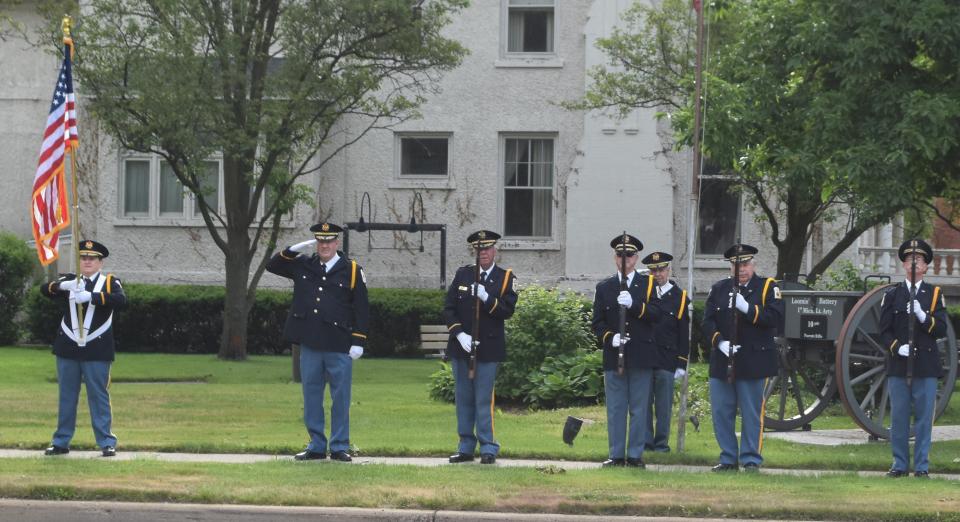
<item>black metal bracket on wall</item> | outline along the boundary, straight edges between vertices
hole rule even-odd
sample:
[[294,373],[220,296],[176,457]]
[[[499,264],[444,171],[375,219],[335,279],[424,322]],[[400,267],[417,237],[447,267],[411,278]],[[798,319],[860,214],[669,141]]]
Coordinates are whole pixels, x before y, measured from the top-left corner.
[[349,257],[350,231],[365,232],[377,230],[386,231],[425,232],[440,232],[440,289],[446,289],[446,259],[447,233],[445,224],[413,223],[409,224],[383,223],[374,222],[370,223],[361,221],[359,222],[351,222],[345,223],[346,226],[343,233],[343,250],[345,255]]

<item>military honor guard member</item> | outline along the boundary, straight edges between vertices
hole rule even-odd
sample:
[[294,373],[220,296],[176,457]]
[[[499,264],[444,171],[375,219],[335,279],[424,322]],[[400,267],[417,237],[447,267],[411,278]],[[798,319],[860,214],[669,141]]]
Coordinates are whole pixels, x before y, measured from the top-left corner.
[[[607,414],[609,458],[602,463],[604,467],[619,466],[645,467],[642,459],[653,370],[657,363],[657,348],[654,338],[656,322],[660,319],[661,311],[656,299],[654,278],[635,271],[639,253],[643,247],[641,241],[632,235],[617,235],[609,244],[614,251],[613,261],[617,269],[617,274],[597,284],[593,309],[592,327],[602,347]],[[620,308],[625,307],[624,337],[620,333]],[[618,363],[621,344],[624,354],[622,374]],[[625,282],[626,290],[621,290],[621,282]]]
[[53,352],[56,356],[59,392],[58,424],[50,446],[45,451],[45,455],[57,455],[69,453],[69,446],[75,432],[77,407],[81,382],[85,384],[92,425],[96,442],[104,457],[116,456],[117,437],[112,433],[112,415],[109,389],[111,365],[115,358],[115,346],[112,328],[114,311],[121,309],[128,303],[119,278],[102,272],[103,261],[109,254],[107,247],[97,241],[83,240],[79,245],[81,279],[73,274],[65,274],[57,280],[41,286],[41,292],[49,298],[62,301],[66,308],[53,344]]
[[[362,268],[339,251],[339,235],[343,230],[339,225],[323,222],[310,227],[316,239],[302,242],[287,248],[272,257],[265,268],[272,273],[294,280],[293,300],[283,332],[285,339],[300,346],[300,366],[304,407],[304,420],[310,439],[307,449],[295,456],[296,460],[325,459],[329,448],[331,460],[350,462],[349,417],[353,361],[362,356],[367,337],[369,317],[369,305],[365,278]],[[330,438],[325,437],[324,390],[328,381],[332,400]]]
[[669,441],[672,412],[674,381],[685,376],[689,354],[689,326],[688,297],[686,291],[681,289],[675,281],[670,280],[672,255],[664,252],[653,252],[645,257],[641,262],[646,265],[655,280],[655,291],[660,311],[660,317],[654,326],[655,357],[656,361],[648,406],[645,445],[645,450],[657,452],[670,452]]
[[[741,464],[745,471],[757,471],[762,464],[763,394],[767,379],[778,374],[778,351],[773,339],[783,320],[784,308],[779,287],[774,279],[761,277],[755,274],[754,256],[759,251],[750,245],[736,244],[723,253],[734,269],[733,277],[721,280],[712,286],[705,307],[703,329],[706,340],[711,346],[709,381],[712,414],[716,440],[721,450],[719,464],[714,467],[714,471],[736,471]],[[741,411],[741,436],[739,451],[735,430],[737,409]],[[732,366],[727,368],[732,356]],[[734,284],[740,284],[736,292]]]
[[[451,361],[455,382],[455,400],[459,443],[457,452],[449,457],[450,464],[473,461],[478,442],[482,464],[494,464],[501,445],[495,440],[493,415],[494,405],[494,384],[499,363],[506,359],[504,322],[513,315],[518,297],[515,288],[516,278],[512,271],[496,264],[496,242],[501,236],[493,231],[481,230],[468,235],[467,242],[477,253],[480,271],[478,284],[475,264],[459,268],[447,292],[443,314],[450,335],[446,352]],[[476,356],[475,374],[471,380],[470,374],[471,354]],[[474,329],[477,302],[479,301],[479,317],[478,328]],[[474,331],[478,332],[477,339],[472,338]]]
[[[910,418],[914,418],[915,440],[913,464],[914,476],[928,479],[929,467],[928,453],[930,448],[938,380],[942,372],[937,339],[946,335],[947,313],[941,288],[922,281],[933,256],[933,250],[924,240],[915,239],[904,242],[899,248],[898,254],[906,273],[906,279],[886,290],[882,298],[880,323],[881,341],[889,351],[887,362],[887,383],[891,406],[891,442],[893,465],[886,475],[894,478],[909,475],[909,448]],[[910,340],[911,321],[913,325],[913,355]],[[908,368],[912,364],[912,376],[908,376]]]

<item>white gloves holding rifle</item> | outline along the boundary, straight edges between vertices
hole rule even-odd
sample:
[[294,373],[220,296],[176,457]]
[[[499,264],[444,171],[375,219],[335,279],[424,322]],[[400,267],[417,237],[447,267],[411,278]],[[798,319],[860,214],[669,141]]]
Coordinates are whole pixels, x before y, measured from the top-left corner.
[[[926,321],[927,315],[923,310],[918,300],[914,299],[912,305],[912,311],[916,318],[921,324]],[[908,304],[907,312],[910,313],[910,305]]]
[[718,348],[724,355],[728,357],[736,353],[739,349],[741,345],[730,345],[729,341],[724,340],[719,342]]
[[478,285],[479,284],[475,283],[471,285],[471,294],[475,294],[481,301],[485,302],[488,300],[489,296],[488,292],[482,284]]
[[462,347],[465,352],[471,353],[473,347],[472,344],[472,337],[464,332],[461,332],[456,336]]
[[619,293],[617,299],[618,304],[627,308],[631,308],[633,304],[633,300],[631,295],[628,291],[624,290]]
[[737,292],[736,295],[736,299],[735,306],[740,312],[745,314],[748,313],[749,306],[746,300],[741,293]]
[[290,250],[297,252],[301,254],[308,255],[312,254],[316,249],[317,240],[315,239],[310,240],[298,243],[290,247]]
[[908,344],[902,344],[898,349],[898,355],[902,356],[903,357],[909,357],[910,353],[910,348]]
[[615,333],[612,342],[612,347],[617,348],[628,343],[630,339],[628,336],[621,337],[619,333]]

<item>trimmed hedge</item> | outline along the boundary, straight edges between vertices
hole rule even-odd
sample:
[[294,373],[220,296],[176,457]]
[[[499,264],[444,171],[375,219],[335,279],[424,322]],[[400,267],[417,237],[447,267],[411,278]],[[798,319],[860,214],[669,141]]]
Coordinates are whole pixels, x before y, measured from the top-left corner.
[[31,278],[36,262],[36,256],[22,240],[8,232],[0,232],[0,315],[3,319],[0,323],[0,345],[14,344],[18,341],[20,332],[17,324],[12,320],[20,309],[25,296],[27,285]]
[[[206,286],[125,284],[124,289],[129,298],[128,307],[117,314],[114,329],[118,352],[218,353],[222,324],[224,288]],[[365,356],[417,356],[420,339],[419,325],[424,324],[442,324],[443,291],[416,289],[370,289],[369,296],[371,313],[369,339]],[[259,289],[250,315],[248,333],[248,354],[279,354],[288,352],[291,346],[281,338],[292,296],[292,291]],[[62,314],[62,303],[43,297],[38,288],[32,288],[26,300],[26,330],[33,341],[51,344]]]

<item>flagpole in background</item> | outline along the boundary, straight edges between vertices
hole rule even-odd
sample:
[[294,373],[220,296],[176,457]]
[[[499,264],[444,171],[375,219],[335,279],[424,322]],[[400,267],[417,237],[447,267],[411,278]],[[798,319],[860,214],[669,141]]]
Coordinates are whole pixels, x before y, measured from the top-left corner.
[[[78,143],[76,133],[70,134],[71,129],[76,129],[75,125],[70,125],[71,118],[75,121],[75,97],[71,88],[65,103],[64,120],[66,132],[64,138],[65,152],[70,158],[73,210],[73,217],[71,226],[77,288],[83,283],[80,264],[78,224],[80,214],[77,184],[76,151]],[[72,21],[70,17],[66,15],[62,19],[63,42],[65,46],[65,62],[72,68],[72,62],[74,47],[70,31]],[[83,307],[81,303],[76,303],[78,336],[78,346],[85,346],[85,337]],[[72,70],[69,80],[72,84]]]

